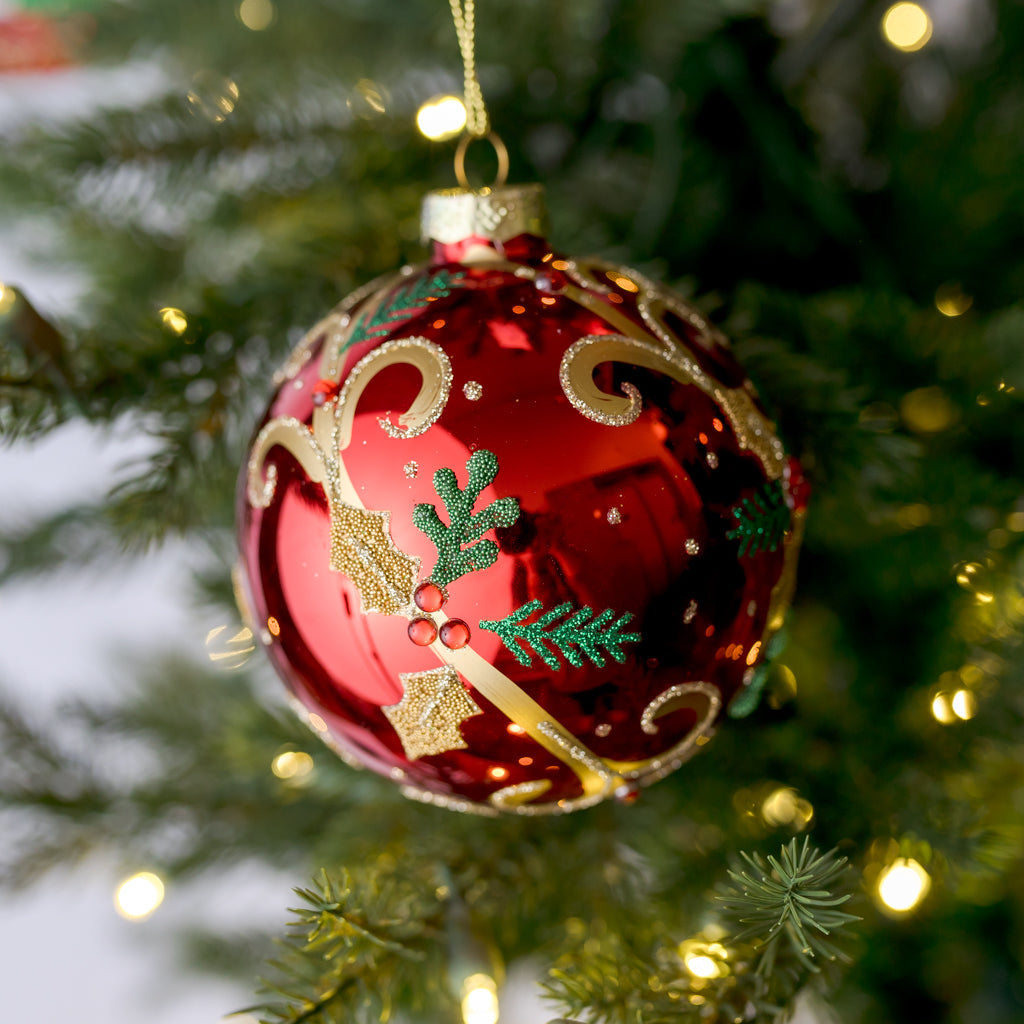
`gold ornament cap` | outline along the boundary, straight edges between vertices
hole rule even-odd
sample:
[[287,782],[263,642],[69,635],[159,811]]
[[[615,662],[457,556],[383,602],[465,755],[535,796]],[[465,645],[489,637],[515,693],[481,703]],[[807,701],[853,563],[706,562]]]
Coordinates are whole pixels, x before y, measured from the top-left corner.
[[478,189],[457,188],[433,191],[424,196],[421,214],[421,236],[424,243],[454,244],[473,237],[497,243],[502,243],[524,233],[545,237],[547,219],[543,188],[539,183]]

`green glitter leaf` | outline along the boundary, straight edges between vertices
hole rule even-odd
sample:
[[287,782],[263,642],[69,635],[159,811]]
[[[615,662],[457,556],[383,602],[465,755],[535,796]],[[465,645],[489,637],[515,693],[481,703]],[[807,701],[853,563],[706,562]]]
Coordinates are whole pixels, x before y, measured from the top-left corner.
[[438,550],[438,560],[428,578],[443,587],[469,572],[486,569],[496,561],[499,549],[496,541],[479,538],[491,528],[511,526],[518,519],[520,512],[518,501],[511,497],[500,498],[475,514],[472,510],[482,491],[492,483],[498,473],[498,459],[491,451],[480,449],[471,455],[466,465],[469,480],[464,491],[459,488],[454,471],[442,467],[433,476],[434,489],[444,502],[450,525],[443,524],[433,504],[420,503],[414,507],[412,519],[417,528],[428,536]]
[[616,662],[623,663],[626,657],[621,644],[641,641],[639,633],[621,633],[622,629],[633,616],[628,611],[611,623],[615,613],[610,607],[592,618],[593,608],[585,606],[572,613],[572,604],[567,602],[560,604],[531,623],[524,621],[542,608],[542,601],[534,600],[519,607],[501,620],[480,620],[479,627],[496,633],[521,665],[531,665],[531,655],[524,650],[522,641],[526,642],[548,667],[554,670],[561,669],[558,653],[576,668],[582,666],[584,655],[600,668],[606,664],[599,648],[603,647]]
[[761,488],[754,497],[744,499],[739,506],[732,509],[732,515],[737,521],[737,526],[725,535],[730,539],[740,539],[739,556],[754,555],[766,550],[776,551],[790,525],[790,510],[786,504],[780,481],[770,481]]
[[364,312],[354,327],[345,346],[349,348],[361,342],[388,334],[401,322],[406,321],[424,311],[431,301],[448,296],[454,288],[461,287],[465,277],[464,273],[441,270],[431,275],[399,286],[389,298],[382,302],[369,318]]

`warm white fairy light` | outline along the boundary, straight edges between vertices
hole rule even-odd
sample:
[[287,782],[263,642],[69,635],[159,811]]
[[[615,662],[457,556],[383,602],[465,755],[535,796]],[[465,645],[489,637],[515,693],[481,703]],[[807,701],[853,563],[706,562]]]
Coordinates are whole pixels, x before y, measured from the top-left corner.
[[496,1024],[499,1017],[499,1008],[496,983],[490,976],[483,974],[474,974],[467,978],[463,985],[463,993],[461,1008],[464,1024]]
[[890,6],[883,16],[881,27],[884,38],[893,47],[904,52],[912,52],[920,49],[930,40],[932,33],[932,24],[930,16],[918,3],[900,2]]
[[416,121],[419,131],[427,138],[433,141],[440,141],[454,137],[462,132],[467,122],[467,112],[463,102],[459,97],[449,95],[435,98],[422,104],[417,113]]
[[896,913],[908,913],[916,908],[926,897],[931,886],[931,878],[922,865],[912,858],[899,858],[885,868],[879,876],[876,887],[877,896],[885,908]]
[[115,894],[115,907],[122,916],[130,920],[141,920],[152,914],[163,901],[165,889],[161,879],[151,872],[140,872],[123,881],[118,887]]
[[159,312],[164,325],[176,334],[181,335],[188,328],[188,322],[186,316],[181,310],[174,307],[164,307]]
[[237,9],[237,14],[239,19],[245,27],[253,31],[263,31],[273,23],[275,16],[274,4],[269,0],[242,0]]
[[950,701],[950,705],[953,712],[960,719],[966,721],[974,717],[977,707],[976,699],[974,695],[970,690],[960,689],[955,692]]
[[281,753],[273,759],[271,768],[274,775],[283,780],[298,780],[303,779],[311,773],[314,767],[313,758],[305,752],[289,750]]

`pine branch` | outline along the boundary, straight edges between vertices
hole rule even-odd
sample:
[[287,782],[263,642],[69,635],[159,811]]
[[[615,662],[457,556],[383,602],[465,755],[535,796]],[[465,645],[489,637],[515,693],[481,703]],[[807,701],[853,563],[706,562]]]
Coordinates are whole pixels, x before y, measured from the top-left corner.
[[821,854],[806,837],[799,849],[796,838],[783,847],[779,859],[769,856],[766,861],[758,854],[740,853],[750,871],[728,871],[733,885],[720,888],[719,898],[729,916],[748,927],[730,937],[730,943],[737,944],[753,941],[759,951],[757,972],[766,977],[772,974],[779,952],[779,943],[784,937],[786,950],[795,956],[802,968],[815,973],[820,971],[820,962],[848,961],[848,957],[826,936],[842,932],[844,926],[861,918],[836,909],[851,900],[851,894],[836,888],[848,868],[846,858],[836,858],[834,852]]
[[466,465],[469,480],[464,491],[459,488],[454,472],[448,468],[438,469],[434,476],[434,489],[443,500],[450,524],[446,527],[431,504],[419,503],[413,509],[413,521],[417,528],[427,535],[437,548],[438,560],[428,578],[443,587],[469,572],[486,569],[495,562],[499,549],[495,541],[481,537],[492,528],[512,526],[520,514],[518,501],[510,496],[498,499],[474,514],[473,508],[482,491],[494,481],[498,471],[497,457],[488,450],[480,449],[472,453]]
[[434,873],[419,866],[403,866],[393,857],[383,857],[374,865],[375,871],[322,873],[313,888],[295,890],[305,905],[291,911],[296,915],[279,957],[273,962],[274,976],[264,982],[264,992],[284,997],[249,1008],[266,1024],[334,1024],[341,1021],[374,1024],[387,1017],[392,1002],[408,996],[407,988],[432,998],[432,1009],[449,998],[444,988],[445,907],[438,895],[439,880]]
[[627,657],[621,645],[642,640],[640,633],[623,633],[622,629],[633,616],[627,612],[611,623],[615,613],[610,607],[592,618],[594,609],[586,605],[572,613],[572,604],[567,602],[560,604],[531,623],[524,621],[542,608],[541,600],[533,600],[516,609],[502,620],[481,620],[478,626],[498,634],[506,647],[521,665],[529,666],[532,658],[521,645],[524,640],[550,669],[561,669],[558,653],[574,667],[583,666],[584,655],[600,668],[606,664],[599,648],[603,647],[617,663],[624,663]]

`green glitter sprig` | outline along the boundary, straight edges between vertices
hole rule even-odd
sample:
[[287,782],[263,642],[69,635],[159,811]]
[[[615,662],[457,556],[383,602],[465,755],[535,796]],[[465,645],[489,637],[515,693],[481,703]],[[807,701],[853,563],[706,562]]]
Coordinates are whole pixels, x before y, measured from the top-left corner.
[[465,490],[459,489],[455,474],[450,468],[437,469],[433,479],[434,489],[443,500],[449,519],[449,525],[443,524],[433,504],[419,503],[414,507],[412,519],[417,528],[428,536],[438,550],[438,560],[429,576],[430,580],[442,587],[470,572],[485,569],[495,562],[499,550],[496,541],[479,538],[491,528],[511,526],[518,519],[520,512],[518,501],[511,497],[500,498],[474,514],[473,507],[482,491],[492,483],[498,472],[498,459],[491,451],[480,449],[471,455],[466,465],[468,480]]
[[361,342],[388,334],[401,322],[408,320],[425,310],[431,301],[448,296],[453,288],[460,287],[465,276],[462,272],[455,273],[445,270],[441,270],[429,276],[398,287],[390,297],[379,305],[372,315],[368,317],[364,313],[351,332],[345,348],[351,347]]
[[732,509],[732,515],[737,521],[737,526],[725,535],[730,539],[740,539],[739,556],[754,555],[766,550],[775,551],[783,539],[790,524],[790,510],[786,504],[780,481],[771,481],[760,488],[753,498],[746,498],[736,507]]
[[606,609],[593,618],[593,608],[585,606],[558,622],[573,610],[570,602],[560,604],[530,624],[524,621],[542,608],[541,600],[533,600],[519,607],[501,620],[480,620],[479,627],[496,633],[521,665],[530,666],[532,657],[521,646],[524,640],[549,668],[557,671],[562,667],[555,650],[576,668],[582,666],[584,655],[599,667],[604,667],[605,659],[599,648],[603,647],[616,662],[623,663],[626,657],[621,644],[641,641],[639,633],[621,633],[622,629],[633,616],[628,611],[611,623],[616,613],[611,609]]

